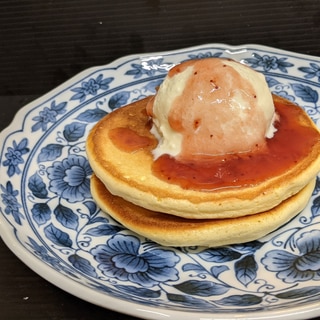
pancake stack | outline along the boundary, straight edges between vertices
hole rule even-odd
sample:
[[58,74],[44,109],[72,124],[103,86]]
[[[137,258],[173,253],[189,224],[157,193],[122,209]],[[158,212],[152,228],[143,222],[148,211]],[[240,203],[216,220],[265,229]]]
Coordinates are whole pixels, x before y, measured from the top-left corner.
[[[272,96],[277,113],[290,115],[288,127],[283,129],[279,126],[275,139],[279,134],[287,135],[287,146],[291,143],[304,146],[298,156],[295,155],[281,171],[267,171],[255,179],[238,184],[214,188],[199,187],[196,182],[185,183],[191,178],[183,178],[183,172],[178,174],[178,183],[167,174],[159,175],[159,168],[155,170],[156,161],[151,151],[157,146],[158,141],[151,131],[151,120],[145,109],[152,96],[113,111],[98,122],[89,133],[86,144],[87,157],[94,172],[91,181],[91,192],[98,206],[127,228],[162,245],[171,246],[201,246],[214,247],[256,240],[273,231],[292,219],[306,206],[314,188],[316,176],[320,167],[320,132],[302,108],[280,97]],[[249,156],[226,157],[219,160],[225,163],[232,161],[243,161],[256,156],[254,153]],[[285,145],[280,145],[277,149],[285,148],[274,161],[282,161],[281,159],[288,156]],[[290,127],[292,122],[300,136],[295,143]],[[267,147],[262,158],[273,159],[271,152]],[[174,168],[189,168],[193,164],[185,163],[179,164]],[[187,181],[179,183],[180,176]],[[273,144],[284,144],[282,140]],[[171,170],[164,166],[164,171]],[[261,168],[266,167],[262,161]],[[196,175],[193,179],[198,180]]]

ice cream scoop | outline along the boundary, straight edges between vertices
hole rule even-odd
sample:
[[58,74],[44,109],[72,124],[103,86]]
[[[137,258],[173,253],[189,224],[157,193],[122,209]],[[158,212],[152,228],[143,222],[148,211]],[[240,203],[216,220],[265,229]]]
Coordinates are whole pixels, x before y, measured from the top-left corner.
[[204,59],[186,61],[172,68],[163,82],[154,98],[147,106],[147,113],[152,117],[153,123],[152,131],[160,141],[154,151],[155,158],[165,154],[185,159],[205,158],[218,155],[251,152],[264,146],[267,138],[271,138],[275,131],[274,123],[276,116],[272,96],[265,79],[264,75],[239,62],[229,59],[208,58]]

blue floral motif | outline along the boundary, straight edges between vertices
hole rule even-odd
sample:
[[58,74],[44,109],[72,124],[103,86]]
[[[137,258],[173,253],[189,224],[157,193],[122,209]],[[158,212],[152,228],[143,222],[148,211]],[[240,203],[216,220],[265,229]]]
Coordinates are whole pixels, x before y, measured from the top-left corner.
[[29,177],[28,186],[34,196],[41,199],[46,199],[48,194],[45,183],[43,181],[40,175],[36,173]]
[[[246,286],[255,280],[257,276],[258,264],[255,259],[255,252],[261,248],[264,243],[259,241],[253,241],[251,242],[247,242],[245,246],[241,245],[235,245],[231,247],[224,247],[212,249],[207,249],[199,253],[199,257],[205,261],[213,264],[210,270],[210,272],[214,277],[218,278],[220,274],[229,270],[223,263],[234,262],[234,272],[236,277],[239,282]],[[204,272],[197,266],[192,264],[188,264],[184,266],[184,270],[196,270],[200,273]],[[214,265],[216,263],[219,265]]]
[[37,159],[39,163],[41,162],[52,161],[56,159],[61,156],[64,146],[60,144],[54,143],[49,143],[48,145],[44,146],[39,154]]
[[99,121],[102,118],[107,115],[107,112],[104,110],[97,108],[93,109],[86,109],[79,115],[78,115],[76,119],[87,123],[95,123]]
[[48,240],[49,240],[56,245],[62,247],[67,248],[71,248],[73,244],[73,242],[69,234],[56,227],[51,223],[52,224],[50,224],[44,228],[44,232]]
[[18,166],[24,163],[24,161],[22,157],[23,155],[29,152],[29,148],[27,148],[28,140],[25,138],[23,138],[18,145],[16,141],[13,141],[13,147],[9,147],[7,148],[7,152],[5,154],[6,159],[3,163],[3,165],[8,167],[7,173],[10,177],[14,175],[14,174],[18,174],[22,173]]
[[311,79],[315,77],[319,78],[318,79],[318,82],[320,82],[320,65],[318,65],[315,63],[310,63],[310,67],[300,67],[297,69],[307,74],[304,77],[307,79]]
[[209,51],[207,52],[201,52],[197,54],[190,54],[189,57],[191,59],[200,59],[214,57],[220,57],[222,54],[222,52],[217,52],[213,54],[213,53]]
[[43,261],[47,263],[56,268],[59,263],[59,260],[56,258],[50,256],[47,249],[43,246],[38,244],[36,241],[29,237],[28,238],[31,244],[27,244],[34,250],[34,254],[38,256]]
[[108,103],[109,108],[112,110],[119,108],[122,106],[126,105],[130,96],[130,92],[128,91],[120,91],[112,96],[109,100]]
[[158,79],[160,80],[156,80],[149,82],[142,88],[144,92],[150,92],[150,94],[156,94],[157,90],[157,89],[161,84],[163,81],[163,79]]
[[287,58],[286,57],[280,58],[275,57],[277,56],[273,56],[265,55],[261,56],[257,53],[253,53],[253,58],[249,58],[245,59],[245,62],[251,65],[252,68],[255,68],[262,67],[264,71],[267,71],[279,69],[281,71],[285,73],[287,73],[287,68],[290,67],[294,66],[292,63],[286,62]]
[[313,103],[317,103],[319,96],[318,92],[315,90],[314,90],[309,86],[304,85],[299,83],[292,83],[291,86],[296,96],[302,99],[303,101]]
[[262,261],[268,271],[276,272],[278,278],[287,283],[293,283],[314,280],[320,280],[320,230],[313,230],[309,232],[305,232],[297,239],[295,244],[298,252],[296,253],[283,250],[272,250],[268,252],[262,260]]
[[230,288],[230,287],[224,284],[217,283],[210,281],[209,281],[187,280],[187,281],[174,285],[175,288],[180,291],[189,295],[201,296],[202,297],[216,296],[221,295],[227,292]]
[[18,203],[17,198],[18,194],[19,194],[18,190],[14,190],[12,184],[9,180],[4,188],[4,185],[0,185],[2,193],[1,195],[3,203],[4,203],[5,207],[4,212],[8,215],[12,215],[16,223],[20,225],[22,224],[20,220],[24,218],[23,216],[20,212],[21,205]]
[[94,268],[88,260],[82,257],[75,254],[68,256],[68,259],[73,266],[78,270],[90,276],[95,277],[97,276],[96,272]]
[[40,129],[43,131],[46,131],[49,123],[55,123],[57,119],[57,116],[65,113],[66,111],[67,102],[62,102],[58,104],[57,105],[55,100],[54,99],[51,103],[50,108],[48,107],[44,107],[44,109],[40,111],[38,116],[33,117],[32,120],[36,121],[36,122],[32,127],[32,132],[34,132]]
[[[51,255],[50,256],[50,251],[44,246],[40,245],[33,239],[29,237],[28,238],[30,243],[26,243],[32,249],[34,254],[39,257],[40,260],[48,264],[56,270],[60,272],[61,273],[62,271],[66,273],[69,276],[77,279],[79,277],[73,272],[75,271],[65,265],[62,265],[59,259]],[[88,268],[87,266],[87,270],[91,270]],[[86,269],[83,270],[86,271]]]
[[149,77],[154,75],[158,72],[163,73],[167,73],[169,69],[173,66],[173,64],[167,63],[163,63],[163,58],[158,58],[160,59],[155,59],[143,60],[140,64],[136,63],[131,64],[132,69],[129,70],[124,74],[134,76],[134,78],[139,78],[145,75],[149,76]]
[[277,80],[271,77],[266,76],[265,78],[267,83],[270,89],[271,88],[282,84]]
[[[106,219],[100,219],[101,224],[98,224],[98,225],[88,229],[89,230],[85,233],[88,235],[97,237],[113,235],[123,230],[124,229],[122,226],[114,225],[110,224],[108,220]],[[90,221],[90,223],[94,223],[95,221],[99,221],[99,219],[95,218]]]
[[290,101],[294,102],[295,100],[295,96],[291,95],[286,91],[285,90],[282,90],[278,91],[273,91],[274,94],[278,96],[282,97]]
[[113,77],[109,77],[104,79],[102,74],[100,74],[96,79],[92,78],[91,77],[88,81],[84,81],[81,83],[81,87],[77,87],[70,90],[77,93],[71,97],[71,100],[80,100],[80,102],[82,102],[86,99],[88,95],[94,96],[97,95],[98,91],[101,90],[106,90],[109,88],[109,84],[115,79]]
[[63,134],[64,138],[69,142],[75,142],[79,140],[84,136],[86,128],[86,124],[78,122],[79,121],[75,121],[70,123],[69,123],[64,127]]
[[90,175],[92,174],[92,170],[86,158],[80,155],[71,155],[62,161],[57,161],[53,163],[53,166],[49,167],[47,171],[50,181],[50,185],[49,189],[56,194],[67,200],[72,203],[82,201],[87,198],[91,198],[90,189]]
[[100,263],[98,267],[105,276],[124,281],[130,281],[134,283],[139,284],[145,287],[152,287],[168,281],[178,280],[178,270],[174,267],[179,261],[180,259],[173,251],[161,249],[158,247],[144,248],[137,237],[118,234],[109,239],[107,244],[98,246],[91,251],[96,261]]
[[39,226],[44,224],[51,219],[51,212],[50,208],[47,203],[35,203],[32,208],[31,210],[32,216],[35,221]]
[[316,184],[312,195],[318,195],[317,199],[316,197],[314,201],[314,202],[318,199],[319,202],[318,203],[317,211],[319,211],[319,216],[320,214],[320,177],[319,174],[316,178]]

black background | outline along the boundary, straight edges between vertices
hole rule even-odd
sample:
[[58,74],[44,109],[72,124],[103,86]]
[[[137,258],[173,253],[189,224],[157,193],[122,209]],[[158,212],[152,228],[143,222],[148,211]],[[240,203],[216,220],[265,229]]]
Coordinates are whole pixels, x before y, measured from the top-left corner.
[[169,50],[207,43],[224,43],[232,45],[254,43],[307,54],[320,55],[319,43],[320,37],[320,3],[315,0],[301,0],[247,1],[242,0],[198,1],[143,0],[127,1],[88,0],[70,1],[53,0],[49,1],[1,0],[0,25],[1,53],[0,70],[2,75],[0,81],[0,95],[43,94],[77,73],[91,66],[103,65],[115,59],[128,54]]
[[[47,0],[0,0],[0,130],[4,129],[10,122],[17,110],[29,102],[47,92],[88,67],[106,64],[124,55],[171,50],[208,43],[223,43],[232,45],[253,44],[260,44],[309,55],[320,56],[320,0],[299,0],[249,1],[245,0],[195,1],[146,0],[136,1],[81,0],[77,1]],[[134,318],[89,304],[76,298],[45,281],[27,267],[10,252],[0,240],[0,318],[5,319],[123,319],[130,320]]]

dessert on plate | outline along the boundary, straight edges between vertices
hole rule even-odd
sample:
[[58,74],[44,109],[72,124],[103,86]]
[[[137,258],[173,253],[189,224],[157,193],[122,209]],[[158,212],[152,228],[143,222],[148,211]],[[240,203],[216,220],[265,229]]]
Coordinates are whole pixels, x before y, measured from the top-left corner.
[[215,246],[254,240],[274,230],[288,221],[304,208],[313,190],[315,178],[320,167],[320,134],[318,129],[302,108],[282,98],[271,94],[263,75],[240,63],[229,59],[208,58],[183,62],[171,69],[156,94],[116,110],[99,121],[90,132],[86,146],[88,158],[94,172],[91,183],[92,195],[100,207],[128,228],[159,243],[173,246],[196,245]]

